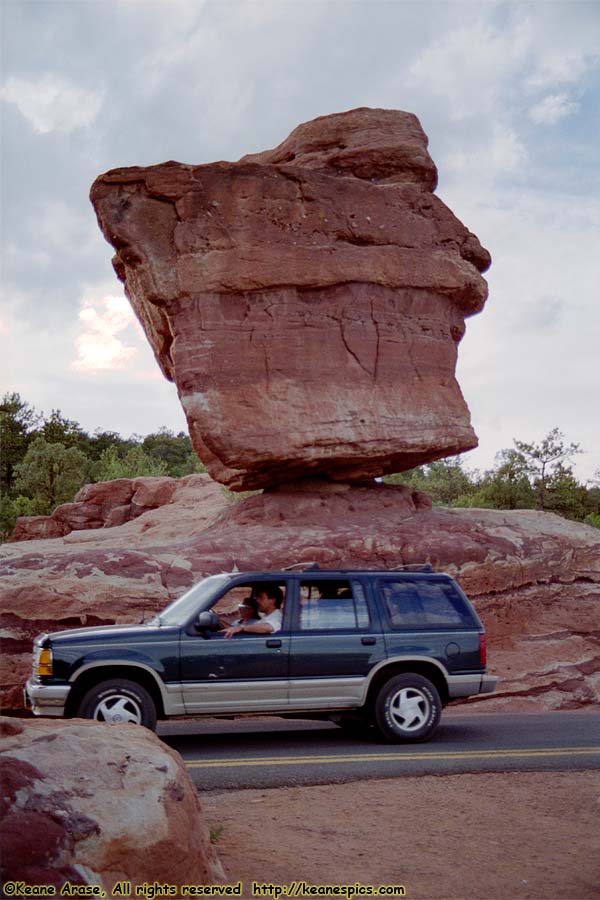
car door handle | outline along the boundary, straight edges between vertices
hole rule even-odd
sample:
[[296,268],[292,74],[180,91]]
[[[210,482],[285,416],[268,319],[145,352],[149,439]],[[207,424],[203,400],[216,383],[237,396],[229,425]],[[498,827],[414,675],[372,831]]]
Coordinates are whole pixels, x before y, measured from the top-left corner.
[[278,648],[282,646],[282,641],[279,639],[267,639],[266,644],[267,647],[274,648]]
[[364,645],[372,645],[376,644],[376,638],[374,637],[362,637],[360,642]]

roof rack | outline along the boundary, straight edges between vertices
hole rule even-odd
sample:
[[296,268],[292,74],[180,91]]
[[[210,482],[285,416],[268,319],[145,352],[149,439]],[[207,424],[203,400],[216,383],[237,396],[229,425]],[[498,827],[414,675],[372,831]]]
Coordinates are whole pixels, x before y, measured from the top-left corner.
[[390,571],[398,571],[421,572],[434,572],[432,565],[429,563],[414,563],[412,564],[405,564],[393,567]]
[[320,568],[319,564],[314,561],[310,561],[306,562],[301,562],[284,567],[283,567],[282,571],[295,571],[293,570],[306,571],[319,570]]

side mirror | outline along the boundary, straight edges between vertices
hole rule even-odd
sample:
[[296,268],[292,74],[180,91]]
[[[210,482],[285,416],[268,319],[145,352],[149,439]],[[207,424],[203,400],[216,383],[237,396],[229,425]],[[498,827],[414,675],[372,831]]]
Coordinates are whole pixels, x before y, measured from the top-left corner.
[[195,624],[196,628],[200,631],[205,631],[207,630],[214,631],[219,629],[219,620],[217,615],[212,611],[202,611],[197,617]]

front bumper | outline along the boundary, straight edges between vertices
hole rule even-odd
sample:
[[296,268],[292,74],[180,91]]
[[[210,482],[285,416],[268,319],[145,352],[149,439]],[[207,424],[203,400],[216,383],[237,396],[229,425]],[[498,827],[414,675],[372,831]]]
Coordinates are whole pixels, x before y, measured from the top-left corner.
[[24,691],[25,705],[30,706],[34,715],[60,717],[64,716],[64,712],[67,698],[71,689],[71,685],[44,685],[30,678],[25,686]]

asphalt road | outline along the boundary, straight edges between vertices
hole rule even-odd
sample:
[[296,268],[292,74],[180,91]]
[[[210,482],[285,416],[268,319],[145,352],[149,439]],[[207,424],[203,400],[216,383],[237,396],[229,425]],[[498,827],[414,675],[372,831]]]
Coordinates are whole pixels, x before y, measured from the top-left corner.
[[159,725],[159,734],[164,742],[181,754],[195,783],[204,790],[268,787],[336,783],[373,778],[394,778],[407,775],[483,772],[571,770],[600,769],[600,713],[562,712],[530,715],[502,714],[461,715],[452,710],[446,712],[432,740],[428,743],[395,745],[380,743],[374,734],[356,738],[331,723],[277,719],[197,720],[173,720]]

